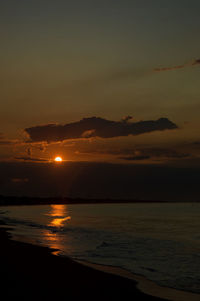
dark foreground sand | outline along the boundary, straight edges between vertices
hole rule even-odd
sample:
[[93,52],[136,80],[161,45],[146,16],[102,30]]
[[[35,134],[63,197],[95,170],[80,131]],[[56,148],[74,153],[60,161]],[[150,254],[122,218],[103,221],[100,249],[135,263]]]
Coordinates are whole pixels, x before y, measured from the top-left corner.
[[36,246],[29,244],[10,240],[5,227],[0,229],[0,271],[1,275],[0,290],[0,300],[16,300],[17,296],[21,300],[81,300],[85,297],[85,300],[140,300],[157,301],[165,299],[149,296],[139,291],[136,287],[136,281],[96,270],[78,263],[70,259],[53,255],[51,249],[44,247]]

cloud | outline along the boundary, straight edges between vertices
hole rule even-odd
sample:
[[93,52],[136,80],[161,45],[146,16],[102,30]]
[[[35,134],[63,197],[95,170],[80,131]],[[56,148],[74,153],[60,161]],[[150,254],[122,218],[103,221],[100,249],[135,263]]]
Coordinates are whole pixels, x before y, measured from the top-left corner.
[[197,59],[193,61],[192,66],[199,65],[200,65],[200,59]]
[[158,72],[167,71],[179,69],[181,69],[185,67],[185,65],[179,65],[177,66],[169,67],[155,68],[154,71]]
[[7,139],[4,135],[4,134],[0,132],[0,146],[14,145],[22,143],[21,142],[21,141],[14,139]]
[[142,156],[128,156],[120,157],[119,159],[125,160],[128,161],[137,161],[150,159],[152,157],[145,155],[147,156],[144,155],[140,155]]
[[3,146],[9,145],[13,144],[13,142],[8,140],[1,140],[0,138],[0,145]]
[[25,183],[29,181],[29,179],[27,178],[13,178],[10,180],[14,183]]
[[27,151],[28,158],[29,157],[31,157],[32,153],[32,148],[30,147],[28,147],[26,151]]
[[127,122],[133,118],[132,116],[126,115],[128,116],[124,116],[122,119],[123,122]]
[[175,158],[182,158],[187,157],[191,154],[179,152],[175,150],[166,148],[145,148],[147,149],[140,150],[140,152],[148,154],[152,157],[158,157]]
[[109,138],[132,135],[138,135],[155,131],[159,131],[177,129],[177,125],[166,118],[161,118],[157,120],[152,120],[136,122],[128,122],[129,117],[128,120],[114,121],[107,120],[99,117],[92,117],[88,118],[83,118],[82,120],[72,123],[68,123],[64,125],[58,124],[50,124],[26,128],[25,131],[30,137],[30,142],[54,142],[63,141],[68,139],[72,139],[89,138],[94,137]]
[[154,147],[150,148],[121,148],[117,149],[107,148],[103,149],[93,150],[92,149],[84,151],[84,150],[75,152],[78,154],[85,154],[104,155],[112,155],[121,160],[132,161],[138,161],[152,159],[158,160],[169,159],[180,159],[187,158],[193,156],[189,153],[185,152],[180,152],[176,150],[173,149]]
[[179,152],[175,150],[171,149],[159,148],[144,148],[146,149],[141,149],[134,151],[132,155],[128,155],[120,157],[118,158],[123,160],[132,161],[150,159],[173,159],[181,159],[186,158],[192,156],[188,153],[185,153]]
[[93,130],[87,130],[83,133],[82,134],[81,136],[84,138],[89,138],[93,136],[95,132],[95,129],[91,129]]
[[195,59],[197,60],[194,60],[185,64],[173,66],[171,67],[167,67],[155,68],[154,71],[157,72],[169,71],[173,70],[182,69],[189,66],[195,66],[200,65],[200,59]]
[[49,160],[48,159],[40,158],[35,158],[27,156],[18,156],[20,157],[16,156],[18,157],[13,158],[20,161],[24,161],[39,162],[49,162]]
[[14,145],[21,144],[21,141],[17,140],[13,140],[15,139],[11,140],[6,139],[8,140],[0,139],[0,146],[5,146]]

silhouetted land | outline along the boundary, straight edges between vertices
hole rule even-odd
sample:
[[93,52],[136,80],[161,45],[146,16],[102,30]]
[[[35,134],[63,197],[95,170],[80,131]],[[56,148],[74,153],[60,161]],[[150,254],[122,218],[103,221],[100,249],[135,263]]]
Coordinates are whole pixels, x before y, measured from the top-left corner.
[[5,225],[4,228],[0,228],[0,236],[1,246],[0,250],[1,270],[1,282],[0,299],[5,301],[10,300],[31,300],[83,300],[83,298],[86,300],[135,300],[158,301],[164,299],[149,296],[139,291],[136,287],[136,282],[122,277],[95,270],[89,267],[84,266],[66,257],[54,256],[51,249],[11,240],[6,230]]
[[4,196],[0,195],[0,206],[19,205],[39,205],[60,204],[91,204],[122,203],[173,203],[188,202],[186,201],[175,201],[171,200],[167,201],[153,200],[139,200],[123,199],[125,200],[117,199],[97,199],[89,198],[91,199],[80,198],[58,197],[47,197],[39,198],[41,197],[12,196]]

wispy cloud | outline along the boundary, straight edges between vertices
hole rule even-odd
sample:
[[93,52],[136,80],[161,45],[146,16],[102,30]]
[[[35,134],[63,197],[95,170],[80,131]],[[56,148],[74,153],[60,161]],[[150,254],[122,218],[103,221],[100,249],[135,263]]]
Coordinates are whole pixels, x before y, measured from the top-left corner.
[[165,67],[155,68],[154,71],[157,72],[161,72],[174,70],[181,69],[186,68],[184,67],[195,66],[200,65],[200,59],[196,59],[196,60],[191,61],[187,63],[181,65],[177,65],[170,67]]
[[13,178],[10,180],[14,183],[25,183],[29,181],[29,179],[27,178]]
[[192,62],[192,66],[199,65],[200,65],[200,59],[197,59]]
[[151,156],[145,155],[140,155],[134,156],[135,155],[131,156],[125,156],[118,158],[120,159],[128,161],[138,161],[147,160],[151,158]]
[[40,162],[49,162],[49,160],[44,158],[36,158],[28,156],[18,156],[13,158],[16,160],[23,161]]
[[142,149],[139,149],[133,152],[133,154],[119,157],[119,159],[121,159],[129,161],[143,160],[150,159],[174,159],[180,159],[187,158],[191,156],[191,154],[183,152],[179,152],[179,151],[173,149],[159,148],[146,148]]
[[4,133],[0,132],[0,146],[4,146],[17,145],[22,145],[23,143],[24,142],[18,139],[10,139],[6,137]]

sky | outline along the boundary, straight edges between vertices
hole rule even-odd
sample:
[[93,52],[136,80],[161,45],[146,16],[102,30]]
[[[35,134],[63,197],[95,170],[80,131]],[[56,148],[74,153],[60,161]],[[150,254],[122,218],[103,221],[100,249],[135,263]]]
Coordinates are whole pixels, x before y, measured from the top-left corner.
[[[2,191],[6,193],[28,193],[25,188],[32,174],[32,169],[42,166],[48,169],[56,155],[62,156],[65,168],[70,164],[77,166],[77,162],[95,165],[95,173],[99,172],[99,163],[113,167],[113,164],[141,168],[143,176],[145,167],[161,166],[162,172],[166,168],[183,168],[192,174],[193,168],[200,168],[200,123],[199,119],[200,99],[200,45],[199,34],[200,22],[199,15],[200,3],[196,0],[187,1],[137,0],[84,1],[44,0],[1,0],[0,5],[0,37],[1,49],[0,62],[1,66],[0,73],[0,164],[16,167],[20,174],[26,164],[32,164],[28,174],[9,176],[10,185],[3,186]],[[23,186],[17,190],[12,186],[23,182]]]

